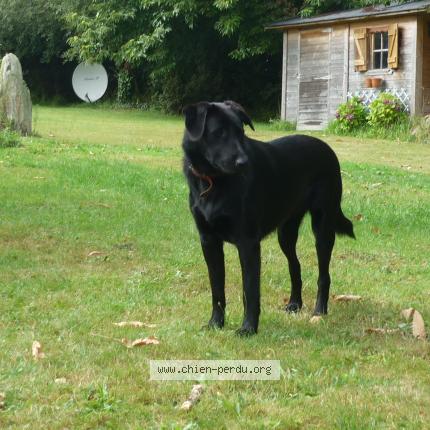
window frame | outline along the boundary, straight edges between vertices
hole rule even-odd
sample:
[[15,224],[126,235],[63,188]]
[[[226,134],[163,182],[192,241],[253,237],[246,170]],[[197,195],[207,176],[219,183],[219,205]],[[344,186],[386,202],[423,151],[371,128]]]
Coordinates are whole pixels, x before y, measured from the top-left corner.
[[[378,27],[368,28],[368,32],[370,36],[370,51],[369,71],[383,72],[389,70],[389,51],[390,47],[389,36],[389,30],[387,25],[383,27]],[[381,52],[381,66],[383,59],[383,52],[387,52],[387,67],[375,67],[374,60],[374,56],[375,52]],[[387,33],[387,47],[385,50],[383,47],[383,36],[381,35],[381,49],[375,49],[375,35],[378,33]]]

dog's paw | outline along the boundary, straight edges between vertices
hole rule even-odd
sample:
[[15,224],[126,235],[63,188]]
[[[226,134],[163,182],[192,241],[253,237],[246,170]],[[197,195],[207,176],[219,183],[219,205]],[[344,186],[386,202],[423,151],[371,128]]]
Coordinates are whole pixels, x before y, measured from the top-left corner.
[[314,313],[313,311],[313,316],[322,316],[327,315],[328,311],[327,312],[327,308],[315,308]]
[[248,337],[257,334],[257,329],[253,327],[249,326],[242,326],[240,329],[236,330],[236,335],[242,337]]
[[296,313],[300,311],[302,307],[302,304],[297,302],[290,302],[286,305],[285,310],[288,313]]
[[224,319],[213,318],[212,317],[204,327],[203,325],[203,328],[208,329],[222,329],[224,326]]
[[319,303],[317,303],[313,313],[313,316],[320,316],[327,315],[328,311],[328,308],[327,303],[323,304]]

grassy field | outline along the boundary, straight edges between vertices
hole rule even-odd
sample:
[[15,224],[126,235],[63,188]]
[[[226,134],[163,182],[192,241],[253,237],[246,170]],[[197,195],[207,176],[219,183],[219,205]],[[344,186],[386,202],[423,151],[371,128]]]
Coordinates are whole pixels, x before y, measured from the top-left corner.
[[[316,257],[308,218],[303,224],[298,248],[303,272],[305,310],[298,315],[286,315],[282,306],[289,293],[288,267],[273,235],[262,246],[262,314],[259,335],[244,340],[233,334],[242,321],[240,268],[235,250],[227,245],[227,326],[222,332],[200,330],[210,314],[210,292],[197,234],[187,207],[187,190],[180,168],[183,119],[136,111],[118,111],[88,107],[52,108],[34,107],[35,137],[25,138],[21,147],[0,150],[0,392],[5,393],[5,405],[0,411],[0,428],[57,429],[385,429],[428,429],[430,420],[430,342],[413,339],[407,326],[390,335],[366,334],[366,328],[397,328],[402,322],[400,310],[415,306],[430,323],[430,146],[323,136],[340,156],[344,181],[344,213],[354,219],[357,240],[337,239],[332,266],[333,294],[359,294],[364,299],[351,303],[330,303],[329,315],[317,326],[309,323],[316,293]],[[149,359],[280,359],[283,370],[281,380],[273,382],[206,382],[202,399],[188,414],[177,408],[188,396],[192,382],[149,382]],[[125,348],[117,339],[143,337],[155,334],[161,344],[132,349]],[[282,135],[259,123],[253,136],[266,140]],[[135,320],[157,325],[152,328],[119,328],[113,322]],[[46,358],[35,361],[31,355],[32,341],[40,341]]]

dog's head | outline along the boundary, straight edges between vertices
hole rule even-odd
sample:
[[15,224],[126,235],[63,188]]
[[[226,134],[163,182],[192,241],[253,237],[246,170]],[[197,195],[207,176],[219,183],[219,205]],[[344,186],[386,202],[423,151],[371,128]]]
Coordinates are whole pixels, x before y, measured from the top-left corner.
[[254,131],[254,127],[251,120],[243,108],[238,104],[232,101],[226,101],[222,103],[216,103],[202,102],[184,107],[185,122],[186,128],[184,140],[184,148],[198,153],[218,172],[226,174],[233,174],[242,170],[248,162],[248,158],[244,147],[245,139],[243,128],[244,124],[249,125]]

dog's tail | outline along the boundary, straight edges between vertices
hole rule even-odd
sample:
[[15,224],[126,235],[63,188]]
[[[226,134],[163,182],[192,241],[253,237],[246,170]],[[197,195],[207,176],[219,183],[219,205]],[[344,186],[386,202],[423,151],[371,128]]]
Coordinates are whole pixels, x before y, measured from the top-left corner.
[[346,218],[341,209],[340,207],[339,210],[336,221],[335,230],[337,234],[342,235],[346,235],[350,237],[355,239],[356,238],[354,233],[353,226],[352,222],[347,218]]

